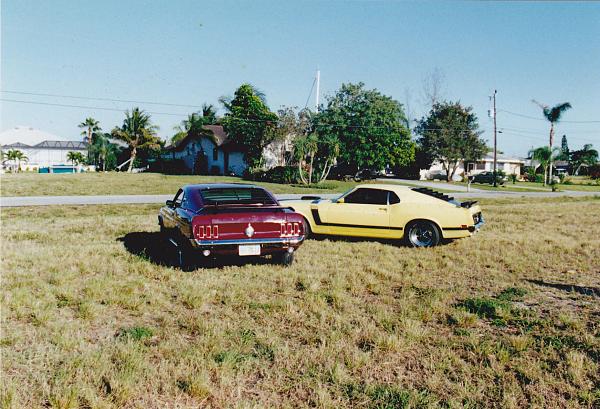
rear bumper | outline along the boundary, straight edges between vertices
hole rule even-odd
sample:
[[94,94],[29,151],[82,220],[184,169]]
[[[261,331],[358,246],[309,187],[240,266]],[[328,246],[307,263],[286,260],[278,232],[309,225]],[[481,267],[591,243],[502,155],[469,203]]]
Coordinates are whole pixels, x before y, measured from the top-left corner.
[[212,253],[223,254],[231,254],[237,253],[239,245],[255,245],[257,244],[261,246],[261,254],[269,254],[282,251],[286,251],[290,248],[297,248],[301,245],[305,238],[305,236],[297,236],[299,237],[283,238],[266,238],[234,240],[201,240],[191,239],[190,242],[193,248],[200,250],[211,250]]

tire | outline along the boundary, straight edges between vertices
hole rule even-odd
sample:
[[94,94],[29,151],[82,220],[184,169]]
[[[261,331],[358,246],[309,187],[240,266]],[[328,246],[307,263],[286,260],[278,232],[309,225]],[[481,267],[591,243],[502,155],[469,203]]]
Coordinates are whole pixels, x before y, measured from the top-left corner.
[[405,231],[405,241],[407,245],[414,247],[433,247],[437,245],[441,242],[441,234],[439,229],[435,223],[425,220],[417,220],[408,224],[408,225]]
[[304,218],[305,239],[305,240],[309,238],[313,235],[312,230],[310,224],[306,218]]
[[272,255],[274,263],[280,264],[285,266],[289,266],[293,263],[294,259],[294,256],[295,252],[290,253],[286,251],[284,252],[276,253]]

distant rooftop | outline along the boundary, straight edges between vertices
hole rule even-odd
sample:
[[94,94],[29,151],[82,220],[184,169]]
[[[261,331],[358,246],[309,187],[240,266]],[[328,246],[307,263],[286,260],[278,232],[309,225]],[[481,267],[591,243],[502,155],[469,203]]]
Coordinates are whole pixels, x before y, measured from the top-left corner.
[[[0,132],[0,145],[4,147],[23,148],[38,146],[38,145],[43,144],[40,148],[47,148],[64,149],[68,147],[75,149],[82,149],[80,144],[86,146],[81,140],[71,140],[28,126],[18,126]],[[67,143],[63,146],[61,143]]]

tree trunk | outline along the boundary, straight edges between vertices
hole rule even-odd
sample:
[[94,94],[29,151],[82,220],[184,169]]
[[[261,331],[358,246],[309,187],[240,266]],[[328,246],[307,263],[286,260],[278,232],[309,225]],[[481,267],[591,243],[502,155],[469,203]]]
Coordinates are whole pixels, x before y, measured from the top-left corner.
[[309,185],[312,184],[313,165],[314,159],[314,153],[311,153],[310,158],[309,175]]
[[299,174],[301,180],[303,184],[308,185],[308,183],[305,177],[304,176],[304,172],[302,168],[302,161],[301,158],[298,162],[298,166]]
[[546,186],[547,174],[547,166],[544,166],[544,173],[543,186]]
[[549,139],[550,157],[549,163],[548,182],[551,183],[552,181],[552,154],[554,135],[554,124],[555,123],[551,122],[550,135]]
[[130,162],[128,168],[128,173],[131,173],[133,168],[133,164],[136,157],[137,152],[137,148],[135,146],[132,150],[130,158]]

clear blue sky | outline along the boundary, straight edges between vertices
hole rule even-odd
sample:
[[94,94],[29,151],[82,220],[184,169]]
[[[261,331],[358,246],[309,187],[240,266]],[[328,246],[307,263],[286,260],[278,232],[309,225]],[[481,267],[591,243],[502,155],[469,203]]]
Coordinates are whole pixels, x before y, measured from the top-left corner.
[[[1,90],[197,105],[207,102],[217,105],[219,96],[231,95],[242,82],[250,82],[266,93],[269,106],[275,110],[284,105],[304,107],[317,66],[321,69],[321,90],[324,97],[336,90],[343,82],[361,82],[405,103],[407,88],[412,96],[410,106],[417,116],[423,115],[422,80],[437,67],[445,74],[443,97],[474,106],[486,139],[491,139],[492,121],[486,117],[491,90],[498,89],[498,108],[541,119],[540,109],[530,102],[532,98],[548,104],[570,101],[574,108],[565,114],[564,121],[600,121],[600,2],[386,2],[334,1],[322,2],[248,1],[230,2],[106,0],[102,1],[65,1],[1,0]],[[72,139],[80,138],[77,124],[89,115],[97,118],[106,131],[122,122],[122,112],[40,105],[0,101],[0,131],[18,125],[28,125]],[[508,129],[499,135],[499,148],[508,154],[524,155],[530,147],[546,143],[548,125],[540,120],[524,118],[499,111],[497,126]],[[588,142],[600,148],[600,123],[562,123],[558,127],[558,138],[566,132],[572,149]],[[172,128],[193,108],[137,104],[151,112],[163,138],[172,135]],[[136,104],[2,93],[0,98],[27,101],[90,106],[124,110]]]

